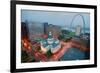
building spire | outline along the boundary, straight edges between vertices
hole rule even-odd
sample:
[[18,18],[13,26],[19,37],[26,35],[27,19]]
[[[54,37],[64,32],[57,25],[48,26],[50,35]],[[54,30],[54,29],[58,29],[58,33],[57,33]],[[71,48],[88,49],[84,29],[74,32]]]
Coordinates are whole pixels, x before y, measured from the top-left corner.
[[53,36],[51,32],[49,32],[48,37],[49,38],[53,38]]

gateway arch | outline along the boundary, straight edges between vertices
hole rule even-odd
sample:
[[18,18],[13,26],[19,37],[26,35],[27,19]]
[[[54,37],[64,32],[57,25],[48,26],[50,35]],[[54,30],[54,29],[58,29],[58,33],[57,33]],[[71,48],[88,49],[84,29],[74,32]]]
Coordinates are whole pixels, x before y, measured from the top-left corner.
[[78,33],[81,33],[82,28],[83,30],[83,34],[85,34],[85,25],[86,25],[84,17],[82,14],[77,14],[72,18],[70,26],[70,29],[72,29],[74,24],[73,23],[75,19],[79,16],[81,17],[82,21],[83,27],[81,28],[82,25],[80,23],[80,29],[79,26],[77,25],[76,24],[78,31],[81,31]]

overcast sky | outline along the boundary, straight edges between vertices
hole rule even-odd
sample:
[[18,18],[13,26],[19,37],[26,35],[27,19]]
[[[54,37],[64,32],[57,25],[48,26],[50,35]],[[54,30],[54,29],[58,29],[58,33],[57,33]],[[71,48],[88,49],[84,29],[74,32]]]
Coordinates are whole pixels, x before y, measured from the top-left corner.
[[21,13],[21,19],[24,23],[25,20],[36,22],[42,22],[40,23],[48,22],[50,24],[56,25],[60,25],[64,26],[69,27],[72,21],[73,17],[75,17],[75,18],[72,24],[74,26],[78,25],[82,25],[83,27],[83,20],[81,16],[80,15],[76,16],[78,14],[80,14],[84,17],[85,23],[86,24],[85,27],[88,28],[90,27],[90,14],[89,13],[85,13],[73,12],[55,12],[45,11],[41,11],[27,10],[22,10]]

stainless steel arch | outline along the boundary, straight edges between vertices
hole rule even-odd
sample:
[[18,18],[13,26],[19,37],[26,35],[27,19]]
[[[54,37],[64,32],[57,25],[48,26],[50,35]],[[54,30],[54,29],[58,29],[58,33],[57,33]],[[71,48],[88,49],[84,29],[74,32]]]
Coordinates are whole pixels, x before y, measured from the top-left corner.
[[78,16],[82,16],[81,17],[83,21],[83,35],[85,32],[84,28],[85,30],[85,23],[86,25],[84,18],[85,17],[81,14],[78,14],[74,16],[71,22],[70,27],[71,29],[73,24],[74,19]]

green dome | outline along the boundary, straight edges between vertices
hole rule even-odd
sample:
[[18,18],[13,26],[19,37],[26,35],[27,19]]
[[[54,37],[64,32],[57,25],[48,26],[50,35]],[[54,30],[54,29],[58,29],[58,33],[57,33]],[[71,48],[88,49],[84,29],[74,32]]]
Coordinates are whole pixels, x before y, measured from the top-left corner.
[[48,50],[52,49],[56,49],[56,47],[60,45],[60,43],[58,39],[54,39],[52,33],[50,32],[49,31],[48,38],[41,41],[41,46],[47,49]]

